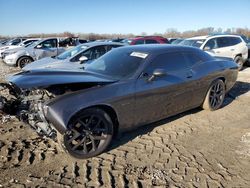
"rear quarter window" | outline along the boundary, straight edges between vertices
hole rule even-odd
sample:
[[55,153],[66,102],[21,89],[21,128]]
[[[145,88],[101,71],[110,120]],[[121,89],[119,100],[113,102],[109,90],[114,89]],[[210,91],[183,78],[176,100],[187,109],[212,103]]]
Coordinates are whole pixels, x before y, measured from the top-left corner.
[[164,53],[166,54],[161,54],[154,58],[151,63],[150,63],[146,69],[146,73],[151,74],[152,74],[155,69],[163,69],[167,72],[174,72],[183,70],[188,68],[187,61],[183,54],[181,53]]
[[198,64],[202,63],[202,62],[206,61],[206,57],[203,56],[198,54],[199,53],[188,52],[184,52],[183,55],[185,56],[188,66],[191,67]]
[[238,37],[230,37],[229,40],[230,40],[230,44],[233,46],[234,45],[236,45],[242,42],[242,40]]

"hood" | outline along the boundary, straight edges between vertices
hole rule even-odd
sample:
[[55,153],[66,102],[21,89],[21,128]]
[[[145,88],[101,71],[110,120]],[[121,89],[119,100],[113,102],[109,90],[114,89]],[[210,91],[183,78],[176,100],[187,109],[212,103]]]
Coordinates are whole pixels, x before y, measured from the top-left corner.
[[233,59],[228,57],[223,57],[215,56],[213,57],[217,60],[222,60],[231,61],[235,61]]
[[16,47],[14,48],[5,50],[6,53],[10,52],[14,52],[24,49],[26,47]]
[[30,89],[47,88],[51,86],[58,85],[63,85],[91,83],[109,83],[117,81],[112,79],[108,77],[98,74],[92,72],[88,72],[83,70],[77,69],[33,69],[35,70],[26,71],[18,73],[12,76],[8,77],[8,81],[14,84],[18,87],[22,89]]
[[49,57],[47,57],[33,62],[25,66],[22,70],[26,71],[30,70],[39,69],[48,69],[46,68],[52,69],[50,68],[57,69],[81,69],[85,66],[86,66],[92,62],[92,60],[90,60],[87,62],[83,64],[81,64],[78,62],[70,62],[69,59],[62,60],[56,59]]
[[39,60],[33,62],[25,66],[22,70],[27,71],[27,70],[38,69],[46,68],[50,65],[53,65],[54,63],[59,64],[57,63],[61,63],[65,60],[60,60],[49,57],[44,57],[46,58],[43,58]]

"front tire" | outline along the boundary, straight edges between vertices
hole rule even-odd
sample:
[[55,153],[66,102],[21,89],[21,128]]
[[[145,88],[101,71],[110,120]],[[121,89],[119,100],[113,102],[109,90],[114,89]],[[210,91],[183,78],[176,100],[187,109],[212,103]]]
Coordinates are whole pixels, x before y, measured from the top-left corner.
[[79,159],[84,159],[96,156],[106,150],[110,143],[112,139],[114,132],[114,126],[112,121],[110,117],[106,112],[101,109],[97,108],[90,108],[83,111],[79,114],[75,116],[69,125],[69,130],[63,135],[61,139],[59,139],[60,144],[62,144],[62,148],[72,156]]
[[29,57],[21,57],[17,62],[17,66],[21,68],[22,68],[26,65],[34,61]]
[[222,106],[225,96],[226,91],[225,90],[225,85],[223,81],[219,79],[215,81],[211,84],[211,85],[207,93],[204,101],[202,107],[203,109],[213,111],[218,109]]
[[237,65],[238,65],[238,69],[239,71],[243,69],[244,61],[242,57],[240,56],[236,56],[234,60]]

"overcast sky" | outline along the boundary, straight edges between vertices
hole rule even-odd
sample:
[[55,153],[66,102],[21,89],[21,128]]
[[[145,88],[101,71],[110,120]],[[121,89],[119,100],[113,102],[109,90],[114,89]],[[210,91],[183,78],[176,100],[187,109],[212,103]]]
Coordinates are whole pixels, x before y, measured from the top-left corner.
[[96,33],[128,33],[139,34],[144,31],[148,34],[159,33],[163,33],[169,28],[174,28],[180,31],[191,30],[195,30],[206,27],[225,28],[247,27],[250,28],[250,17],[249,12],[250,4],[250,0],[240,0],[236,1],[228,0],[141,0],[52,0],[0,0],[0,35],[19,35],[35,33],[54,33],[67,31],[77,33],[87,33],[91,32]]

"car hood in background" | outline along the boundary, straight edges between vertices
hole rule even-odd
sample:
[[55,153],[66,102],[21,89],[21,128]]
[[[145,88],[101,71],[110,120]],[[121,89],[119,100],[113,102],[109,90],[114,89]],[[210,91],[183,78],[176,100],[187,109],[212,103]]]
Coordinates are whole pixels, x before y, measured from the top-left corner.
[[90,60],[83,64],[81,64],[78,62],[70,62],[69,59],[61,60],[49,57],[47,57],[33,62],[25,66],[22,70],[27,71],[29,70],[49,68],[60,69],[81,69],[85,66],[86,66],[92,62],[92,60]]
[[22,68],[24,69],[21,70],[24,70],[39,69],[48,67],[49,65],[53,65],[54,63],[58,63],[56,64],[60,63],[60,64],[66,61],[64,60],[59,60],[54,58],[48,57],[44,57],[46,58],[43,58],[39,60],[37,60],[29,64]]
[[224,57],[214,56],[215,59],[220,60],[233,61],[235,61],[233,59],[228,57]]
[[102,75],[78,69],[52,69],[49,68],[45,69],[37,69],[21,72],[9,77],[8,76],[8,81],[12,83],[16,86],[22,89],[30,89],[47,88],[54,85],[68,85],[72,84],[91,83],[111,83],[117,81],[112,79],[111,79]]

